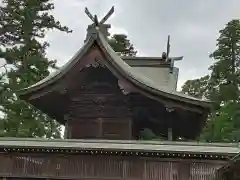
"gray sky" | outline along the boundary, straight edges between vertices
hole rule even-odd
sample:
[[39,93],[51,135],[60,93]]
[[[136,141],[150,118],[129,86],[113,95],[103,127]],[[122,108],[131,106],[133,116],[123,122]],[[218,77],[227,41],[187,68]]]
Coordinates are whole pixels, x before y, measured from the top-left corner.
[[101,18],[114,4],[116,13],[107,21],[112,24],[112,33],[126,33],[133,44],[138,51],[138,55],[149,56],[161,56],[162,52],[166,50],[167,35],[171,35],[171,51],[170,55],[175,56],[184,56],[183,60],[175,65],[180,68],[179,87],[187,80],[202,76],[208,73],[208,66],[213,62],[208,56],[215,48],[216,40],[218,36],[218,31],[223,28],[226,23],[234,18],[240,18],[240,0],[200,0],[196,1],[188,0],[170,0],[166,1],[152,0],[66,0],[54,0],[56,8],[54,12],[55,17],[73,30],[73,34],[68,34],[53,32],[49,33],[47,37],[52,46],[48,49],[48,57],[57,59],[60,65],[68,61],[82,45],[86,34],[87,25],[92,23],[85,14],[83,9],[87,6],[92,14],[96,14]]

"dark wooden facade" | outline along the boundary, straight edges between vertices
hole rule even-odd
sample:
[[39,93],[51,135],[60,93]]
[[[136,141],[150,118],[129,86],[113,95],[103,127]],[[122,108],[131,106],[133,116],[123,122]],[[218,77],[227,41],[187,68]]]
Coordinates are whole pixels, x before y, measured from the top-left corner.
[[65,115],[66,121],[68,128],[68,138],[77,139],[99,138],[100,139],[132,139],[132,121],[131,110],[128,105],[128,101],[121,91],[118,86],[118,80],[111,74],[109,70],[103,67],[93,68],[95,67],[90,67],[85,69],[80,75],[83,74],[83,76],[87,73],[86,78],[83,83],[82,83],[68,95],[69,100],[69,104]]
[[[156,98],[149,95],[134,85],[127,81],[126,77],[112,67],[112,64],[106,60],[108,58],[97,44],[94,44],[81,59],[72,67],[70,71],[56,82],[37,91],[20,97],[26,99],[32,104],[56,119],[63,124],[66,125],[68,130],[67,137],[76,139],[80,138],[125,139],[137,139],[139,132],[145,128],[150,128],[156,135],[163,134],[167,139],[168,133],[168,129],[171,128],[173,133],[171,141],[179,137],[183,137],[187,139],[194,139],[200,132],[204,124],[208,110],[198,105],[188,105],[187,103],[163,97]],[[193,128],[186,130],[184,127],[190,126]],[[167,111],[169,106],[173,111]]]
[[108,179],[117,180],[121,179],[128,180],[137,180],[141,179],[148,180],[185,180],[189,179],[194,180],[213,180],[215,177],[215,171],[225,162],[217,161],[201,161],[173,159],[164,159],[140,157],[120,156],[110,156],[78,155],[56,154],[36,154],[32,153],[26,154],[19,154],[0,154],[0,165],[1,163],[0,174],[1,177],[6,177],[37,178],[70,179]]

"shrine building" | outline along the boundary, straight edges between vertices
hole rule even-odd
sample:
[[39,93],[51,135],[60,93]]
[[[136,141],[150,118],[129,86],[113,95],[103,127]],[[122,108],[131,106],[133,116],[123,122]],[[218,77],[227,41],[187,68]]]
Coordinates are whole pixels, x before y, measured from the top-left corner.
[[[44,179],[121,180],[224,180],[227,176],[225,172],[230,170],[230,162],[240,151],[239,144],[213,143],[201,143],[196,141],[204,126],[211,108],[211,102],[189,96],[177,91],[179,69],[173,63],[184,58],[180,56],[169,56],[169,40],[166,49],[159,57],[120,56],[121,52],[115,52],[109,43],[109,35],[108,30],[111,26],[105,23],[115,9],[113,7],[100,22],[97,16],[93,16],[86,7],[86,13],[93,23],[88,26],[84,44],[64,66],[39,82],[19,91],[18,95],[22,99],[57,121],[65,127],[64,139],[6,138],[0,138],[0,179]],[[149,141],[141,140],[141,132],[145,129],[149,130],[158,138]]]

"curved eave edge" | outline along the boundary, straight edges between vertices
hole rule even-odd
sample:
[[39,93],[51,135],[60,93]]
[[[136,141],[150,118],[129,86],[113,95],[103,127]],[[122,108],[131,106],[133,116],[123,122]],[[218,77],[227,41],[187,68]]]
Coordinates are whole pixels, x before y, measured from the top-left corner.
[[140,73],[136,72],[132,73],[133,69],[125,62],[121,59],[111,47],[101,33],[96,28],[96,33],[91,36],[90,37],[83,46],[76,54],[72,59],[61,68],[54,73],[50,75],[44,79],[33,85],[27,88],[22,89],[17,92],[20,98],[22,99],[29,94],[42,88],[54,82],[59,79],[67,73],[78,61],[88,50],[94,43],[96,41],[100,47],[112,61],[113,66],[119,71],[119,70],[126,75],[127,75],[127,79],[133,83],[138,87],[143,87],[146,91],[150,91],[158,96],[163,96],[167,97],[171,99],[178,100],[188,103],[201,106],[210,109],[211,107],[211,101],[204,101],[200,99],[193,98],[189,96],[171,93],[166,90],[159,88],[155,87],[154,83],[150,79],[146,78],[147,77],[142,78]]
[[96,39],[96,37],[91,36],[84,44],[80,50],[64,65],[59,69],[45,78],[34,84],[26,88],[19,90],[17,93],[20,98],[28,95],[29,94],[41,89],[48,85],[52,84],[53,83],[57,80],[59,79],[67,73],[78,61],[88,50],[94,43],[94,42]]

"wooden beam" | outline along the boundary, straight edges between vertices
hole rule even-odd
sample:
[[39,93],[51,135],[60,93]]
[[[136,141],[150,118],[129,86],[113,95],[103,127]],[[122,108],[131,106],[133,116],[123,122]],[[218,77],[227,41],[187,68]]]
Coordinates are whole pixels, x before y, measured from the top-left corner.
[[169,141],[173,141],[173,134],[172,130],[174,130],[172,128],[168,128],[168,139]]

